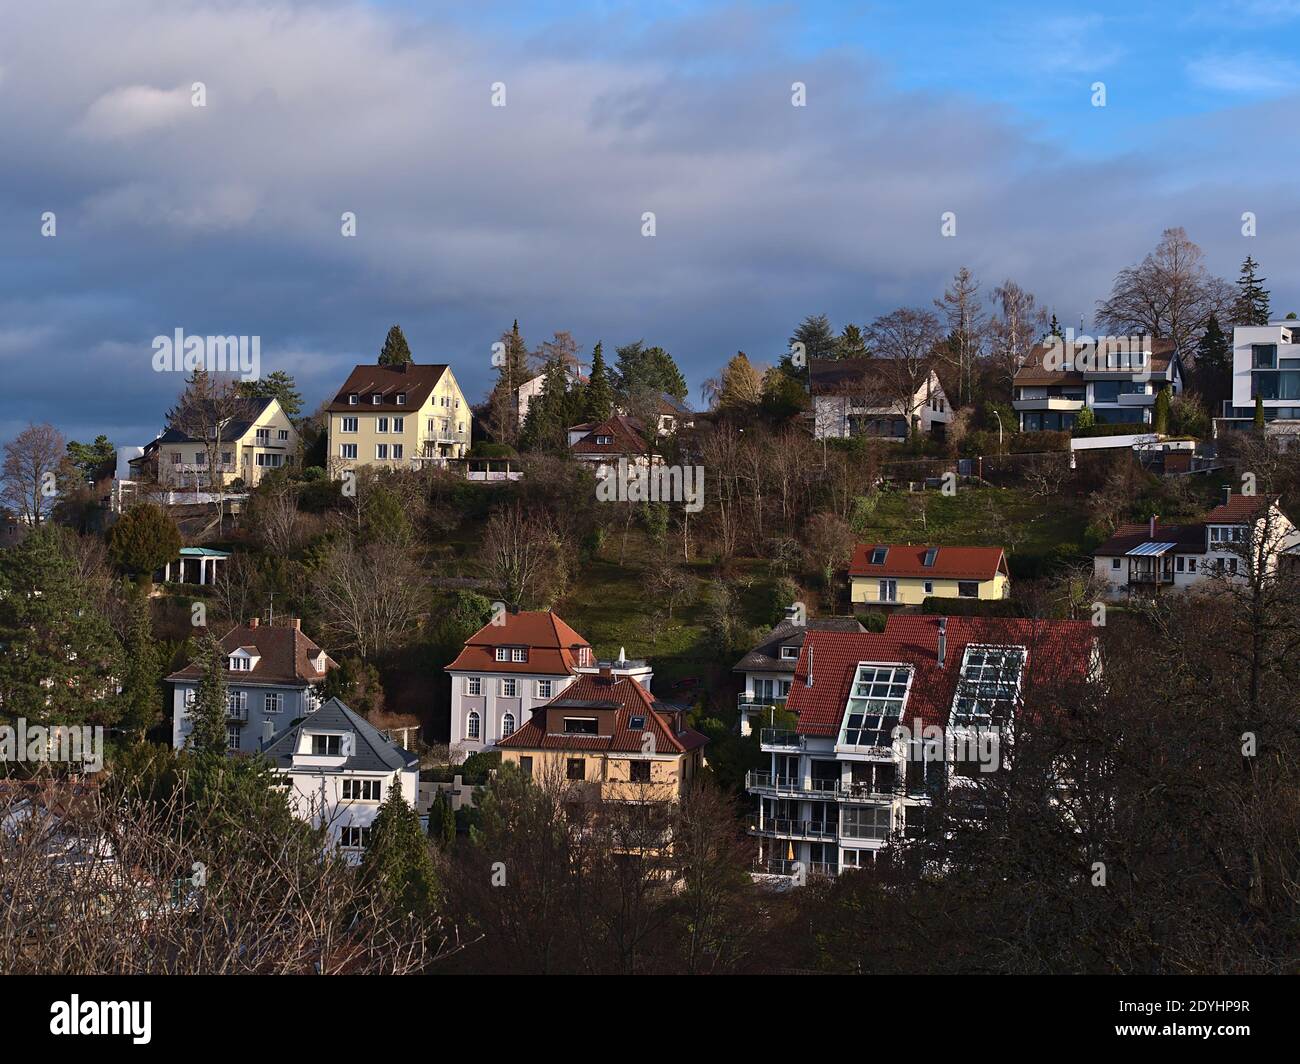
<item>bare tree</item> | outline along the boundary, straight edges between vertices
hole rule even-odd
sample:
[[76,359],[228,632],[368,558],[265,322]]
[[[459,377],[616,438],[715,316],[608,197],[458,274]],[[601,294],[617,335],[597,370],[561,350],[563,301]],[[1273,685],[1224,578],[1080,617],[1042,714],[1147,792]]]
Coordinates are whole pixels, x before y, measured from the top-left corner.
[[944,313],[947,323],[950,345],[942,345],[938,348],[942,357],[956,368],[958,375],[958,405],[970,403],[973,392],[974,368],[982,352],[987,326],[985,316],[978,299],[979,285],[968,268],[962,265],[941,299],[934,300],[936,307]]
[[25,522],[34,527],[43,521],[55,504],[59,490],[58,479],[73,475],[66,461],[66,444],[62,435],[50,424],[31,424],[13,440],[5,444],[3,464],[0,468],[5,503]]
[[340,650],[354,650],[364,660],[368,660],[378,651],[403,642],[416,622],[424,601],[422,573],[408,552],[386,543],[376,542],[363,547],[345,540],[333,548],[323,561],[317,573],[316,593],[324,614],[326,626]]
[[991,299],[1000,312],[990,321],[991,354],[1000,376],[1009,385],[1027,358],[1036,341],[1047,329],[1048,321],[1046,309],[1036,306],[1035,296],[1021,288],[1015,281],[1008,279],[991,292]]
[[517,610],[541,598],[549,575],[554,572],[554,563],[559,546],[549,514],[541,510],[528,511],[518,503],[493,511],[484,529],[481,556],[495,590],[510,609]]
[[256,509],[256,527],[263,544],[269,552],[280,557],[287,557],[299,546],[301,517],[297,502],[297,494],[292,485],[285,482],[277,484],[258,498]]
[[873,354],[873,367],[898,414],[906,418],[910,432],[914,427],[914,420],[927,398],[924,388],[932,375],[936,349],[943,340],[942,328],[937,317],[929,311],[911,308],[901,308],[875,319],[868,328],[867,334]]

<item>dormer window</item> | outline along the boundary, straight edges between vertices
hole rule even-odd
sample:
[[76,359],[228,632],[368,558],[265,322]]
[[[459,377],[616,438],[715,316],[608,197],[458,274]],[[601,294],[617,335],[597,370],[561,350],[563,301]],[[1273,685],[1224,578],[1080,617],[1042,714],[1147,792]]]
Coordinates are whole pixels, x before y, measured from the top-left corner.
[[261,657],[248,648],[240,647],[228,656],[227,668],[231,671],[247,672],[252,670]]
[[597,719],[585,717],[565,717],[563,721],[565,734],[597,735]]
[[600,434],[595,437],[595,441],[597,445],[612,445],[613,440],[611,435]]
[[527,648],[518,647],[511,650],[511,658],[512,662],[519,663],[527,662],[528,658]]
[[1010,646],[972,646],[966,648],[952,711],[953,723],[969,725],[1000,723],[1008,717],[1019,695],[1021,677],[1026,657],[1025,648]]
[[311,739],[311,752],[313,756],[342,756],[343,736],[335,734],[312,734]]
[[800,647],[796,646],[784,645],[780,647],[780,659],[784,661],[793,661],[798,659]]
[[589,647],[581,647],[578,651],[578,657],[579,667],[589,667],[591,659],[591,652]]
[[938,548],[929,548],[926,552],[923,561],[923,566],[928,567],[933,567],[936,561],[938,550]]
[[351,393],[348,397],[348,401],[349,405],[359,405],[359,395],[356,393]]
[[875,565],[884,565],[887,554],[887,547],[875,547],[872,551],[870,564]]
[[630,730],[644,730],[646,723],[646,718],[643,716],[631,716],[629,723]]
[[316,672],[323,673],[326,671],[327,654],[321,649],[313,660],[313,666]]
[[495,647],[495,660],[498,662],[505,662],[509,660],[509,648],[503,647]]
[[406,393],[400,393],[400,392],[396,394],[395,401],[396,405],[405,405],[406,401]]

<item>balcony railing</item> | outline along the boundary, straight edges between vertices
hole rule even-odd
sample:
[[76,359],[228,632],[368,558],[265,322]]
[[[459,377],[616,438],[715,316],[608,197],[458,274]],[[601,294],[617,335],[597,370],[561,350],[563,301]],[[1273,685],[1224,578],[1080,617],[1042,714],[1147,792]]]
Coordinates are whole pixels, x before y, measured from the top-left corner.
[[769,835],[785,838],[836,839],[838,832],[836,824],[819,821],[801,820],[753,816],[748,819],[748,829],[751,834]]
[[760,734],[760,745],[765,748],[769,747],[783,749],[802,749],[804,745],[803,738],[793,731],[771,728],[762,728]]
[[762,791],[816,798],[834,798],[840,789],[840,780],[820,780],[778,775],[750,770],[746,775],[746,788],[750,790]]
[[248,723],[248,710],[247,706],[232,706],[228,705],[226,709],[226,721],[233,723]]
[[784,876],[793,876],[801,869],[806,876],[813,876],[834,877],[837,873],[836,865],[826,862],[802,862],[786,859],[771,858],[766,860],[761,860],[755,863],[754,870],[761,874]]

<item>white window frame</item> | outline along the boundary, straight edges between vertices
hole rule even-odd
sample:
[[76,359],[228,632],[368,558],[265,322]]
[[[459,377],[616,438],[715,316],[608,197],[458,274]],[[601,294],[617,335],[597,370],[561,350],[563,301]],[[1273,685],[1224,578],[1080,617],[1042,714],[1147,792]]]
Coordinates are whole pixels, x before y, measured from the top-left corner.
[[344,460],[356,460],[358,453],[358,445],[354,443],[340,443],[340,458]]
[[481,737],[481,719],[479,714],[476,710],[472,710],[466,715],[465,734],[465,739],[472,741],[479,741]]
[[465,677],[465,694],[471,696],[482,696],[482,677],[477,676]]
[[340,432],[345,433],[354,433],[358,432],[358,418],[354,416],[345,416],[341,418]]
[[543,680],[536,680],[536,696],[539,698],[549,699],[553,697],[553,681],[549,679]]
[[511,698],[518,697],[518,679],[514,677],[503,677],[500,682],[500,696]]

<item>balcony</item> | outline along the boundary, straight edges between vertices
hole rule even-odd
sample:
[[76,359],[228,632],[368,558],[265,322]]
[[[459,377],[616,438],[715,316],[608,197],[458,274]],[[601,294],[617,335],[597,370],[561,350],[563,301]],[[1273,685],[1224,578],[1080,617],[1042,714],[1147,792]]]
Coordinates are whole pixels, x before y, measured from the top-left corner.
[[750,770],[746,775],[746,789],[755,793],[820,800],[833,799],[838,795],[841,785],[839,780],[811,780]]
[[809,877],[833,877],[837,875],[836,865],[825,862],[802,862],[786,859],[770,858],[755,863],[753,870],[756,874],[792,877],[801,871]]
[[1118,402],[1121,407],[1138,407],[1153,406],[1157,395],[1144,393],[1121,393],[1118,397]]
[[248,723],[248,711],[247,706],[228,706],[226,710],[226,719],[228,723],[244,724]]
[[777,818],[761,818],[753,816],[748,819],[747,829],[750,834],[792,839],[820,840],[834,840],[839,833],[835,823]]
[[771,728],[762,728],[760,735],[760,745],[763,750],[797,751],[804,748],[804,739],[795,732],[786,730]]
[[1084,407],[1084,397],[1072,398],[1062,396],[1019,399],[1014,400],[1013,406],[1016,411],[1054,411],[1077,412]]

